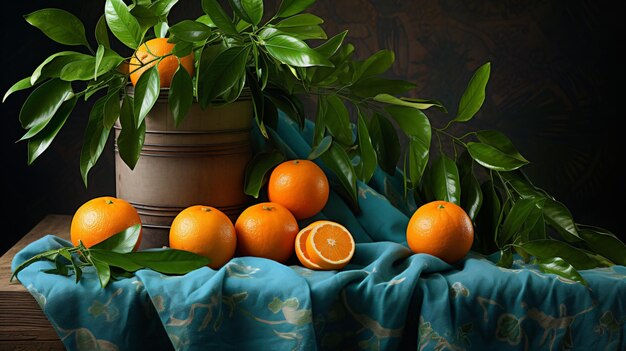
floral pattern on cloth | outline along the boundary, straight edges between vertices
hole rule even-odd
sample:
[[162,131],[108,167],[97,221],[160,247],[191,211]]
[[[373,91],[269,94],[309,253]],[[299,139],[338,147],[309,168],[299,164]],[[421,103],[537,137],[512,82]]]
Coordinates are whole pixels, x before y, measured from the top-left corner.
[[[357,243],[355,254],[349,265],[340,271],[313,271],[290,262],[286,265],[262,258],[236,257],[219,270],[205,267],[181,276],[166,276],[150,270],[139,270],[134,277],[112,282],[102,290],[93,271],[85,270],[83,279],[76,285],[73,278],[42,273],[53,263],[40,261],[20,272],[19,278],[36,300],[69,350],[319,350],[471,350],[503,349],[524,350],[623,350],[626,346],[626,267],[618,266],[581,271],[589,286],[584,286],[551,274],[541,273],[536,266],[515,260],[511,270],[496,266],[498,255],[485,257],[472,252],[454,266],[428,255],[411,253],[405,242],[405,229],[415,204],[400,201],[402,175],[391,177],[378,170],[369,185],[359,184],[360,213],[355,215],[336,193],[331,192],[329,202],[320,215],[300,223],[302,227],[314,220],[327,218],[343,223],[352,233]],[[310,149],[311,123],[302,131],[282,115],[277,132],[285,149],[296,157],[306,157]],[[36,253],[72,244],[50,234],[27,246],[14,257],[13,268]]]

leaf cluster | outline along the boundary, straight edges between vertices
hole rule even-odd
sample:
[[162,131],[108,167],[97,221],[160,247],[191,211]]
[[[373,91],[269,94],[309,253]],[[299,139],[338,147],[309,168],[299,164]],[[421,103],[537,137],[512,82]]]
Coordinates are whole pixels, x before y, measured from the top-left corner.
[[141,226],[137,224],[89,248],[85,247],[81,241],[77,247],[65,247],[49,250],[34,256],[20,264],[13,272],[11,280],[17,276],[19,272],[33,263],[43,260],[54,262],[55,267],[44,271],[46,273],[67,276],[74,274],[76,283],[78,283],[83,275],[83,269],[90,266],[94,269],[102,288],[106,287],[110,281],[131,276],[138,270],[147,268],[165,274],[182,275],[205,266],[209,263],[208,259],[190,252],[173,249],[164,249],[140,251],[136,252],[133,250],[140,236]]

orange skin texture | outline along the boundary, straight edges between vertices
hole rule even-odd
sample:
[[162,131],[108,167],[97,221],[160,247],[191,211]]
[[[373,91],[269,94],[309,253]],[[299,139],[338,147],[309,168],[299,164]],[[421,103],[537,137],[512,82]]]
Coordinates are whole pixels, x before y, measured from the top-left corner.
[[[158,57],[170,54],[175,45],[167,42],[167,38],[155,38],[141,45],[131,59],[129,64],[130,80],[135,87],[142,73],[156,64],[158,61],[150,62]],[[194,55],[192,53],[181,58],[171,55],[163,58],[159,63],[157,67],[159,74],[161,88],[169,88],[173,77],[179,65],[179,59],[181,64],[192,77],[194,73]],[[142,67],[140,63],[146,63],[151,62]]]
[[295,238],[299,231],[298,224],[296,220],[289,210],[280,204],[269,202],[253,205],[244,210],[237,220],[235,226],[238,242],[237,250],[239,255],[261,257],[277,261],[283,263],[291,257],[294,251]]
[[[80,206],[73,216],[70,228],[70,233],[71,241],[74,246],[78,245],[80,240],[88,248],[99,243],[116,234],[136,224],[141,224],[140,218],[135,208],[124,200],[106,196],[92,199]],[[142,237],[140,232],[139,238],[133,250],[138,250]]]
[[268,184],[268,196],[271,202],[279,203],[291,211],[295,218],[299,220],[311,217],[320,212],[327,203],[329,195],[329,185],[328,180],[322,169],[313,162],[308,160],[290,160],[282,163],[275,168],[271,174]]
[[456,204],[444,201],[433,201],[422,206],[415,212],[408,223],[406,235],[408,244],[412,251],[416,253],[425,253],[438,257],[448,263],[452,264],[462,259],[469,251],[472,245],[474,236],[474,229],[471,220],[464,210]]
[[196,205],[187,208],[180,212],[175,218],[171,226],[169,240],[169,244],[171,248],[192,252],[206,257],[210,259],[209,266],[214,269],[218,269],[228,262],[234,255],[237,244],[237,239],[235,229],[231,221],[224,213],[217,209],[209,206]]

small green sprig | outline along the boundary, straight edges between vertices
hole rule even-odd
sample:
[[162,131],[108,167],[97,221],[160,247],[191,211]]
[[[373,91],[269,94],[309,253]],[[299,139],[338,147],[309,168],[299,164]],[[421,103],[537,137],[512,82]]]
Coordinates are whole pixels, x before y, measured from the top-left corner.
[[133,250],[139,239],[142,226],[138,224],[132,226],[100,243],[89,248],[85,247],[81,241],[78,246],[48,250],[36,255],[25,261],[16,268],[11,277],[11,281],[24,269],[35,262],[43,260],[55,262],[55,268],[44,270],[43,273],[55,274],[65,276],[75,275],[75,282],[78,283],[83,275],[83,268],[90,266],[94,267],[102,288],[106,287],[110,281],[132,276],[135,271],[142,269],[150,269],[165,274],[179,275],[187,273],[207,265],[211,261],[202,256],[186,251],[167,248],[134,252]]

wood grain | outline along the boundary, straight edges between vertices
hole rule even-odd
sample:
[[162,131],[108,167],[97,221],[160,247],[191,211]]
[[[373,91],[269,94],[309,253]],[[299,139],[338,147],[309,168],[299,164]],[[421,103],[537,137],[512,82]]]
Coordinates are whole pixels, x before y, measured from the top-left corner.
[[61,350],[65,349],[57,334],[30,293],[16,280],[9,282],[11,274],[11,263],[16,253],[32,242],[48,234],[53,234],[65,239],[69,239],[70,216],[62,215],[48,215],[0,258],[0,350]]

